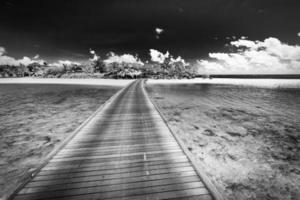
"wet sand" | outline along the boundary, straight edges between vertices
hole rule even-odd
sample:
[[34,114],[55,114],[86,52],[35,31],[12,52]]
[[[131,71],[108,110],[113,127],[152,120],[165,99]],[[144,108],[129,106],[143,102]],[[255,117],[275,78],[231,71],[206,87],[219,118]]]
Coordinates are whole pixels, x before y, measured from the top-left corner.
[[246,199],[278,199],[291,200],[300,199],[300,89],[292,87],[287,88],[274,86],[265,88],[264,86],[257,87],[253,85],[225,84],[178,84],[169,84],[150,80],[148,83],[155,83],[147,86],[147,90],[162,112],[171,128],[182,140],[193,154],[205,167],[205,171],[220,191],[229,199],[241,200]]
[[1,157],[0,164],[0,199],[15,190],[16,186],[20,183],[37,167],[41,164],[48,153],[74,130],[102,104],[120,89],[122,85],[116,86],[90,85],[44,84],[0,84],[0,153]]

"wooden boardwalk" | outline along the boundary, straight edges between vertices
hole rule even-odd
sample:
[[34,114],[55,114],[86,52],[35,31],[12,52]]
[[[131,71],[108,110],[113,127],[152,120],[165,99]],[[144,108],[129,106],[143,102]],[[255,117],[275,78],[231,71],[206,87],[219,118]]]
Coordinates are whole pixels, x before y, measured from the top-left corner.
[[20,190],[13,198],[17,200],[58,199],[78,199],[82,200],[95,199],[126,199],[130,200],[139,199],[194,199],[209,200],[213,199],[201,180],[187,157],[150,101],[145,92],[142,81],[137,80],[124,89],[86,124],[67,145],[63,148],[39,171],[37,175]]

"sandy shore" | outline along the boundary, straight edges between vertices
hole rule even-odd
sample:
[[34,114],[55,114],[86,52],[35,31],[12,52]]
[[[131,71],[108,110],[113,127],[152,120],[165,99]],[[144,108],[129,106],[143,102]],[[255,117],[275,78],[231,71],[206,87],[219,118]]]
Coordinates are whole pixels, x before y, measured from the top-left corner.
[[73,79],[53,78],[29,78],[25,77],[27,78],[0,78],[0,84],[50,84],[62,84],[81,85],[93,85],[112,86],[125,86],[133,81],[134,80],[114,79]]
[[[179,84],[175,81],[163,80],[151,80],[147,83],[160,83],[158,84],[148,84],[147,89],[150,95],[164,115],[174,133],[178,135],[197,159],[205,165],[205,171],[221,192],[230,200],[270,199],[291,200],[300,199],[300,90],[295,88],[279,89],[264,88],[260,84],[260,88],[237,85],[216,84]],[[180,82],[190,83],[190,80],[184,80]],[[282,81],[273,80],[278,83]],[[214,80],[210,82],[218,82]],[[174,84],[166,84],[171,82]]]
[[[1,157],[0,164],[0,199],[5,197],[14,190],[19,183],[22,183],[25,178],[42,163],[47,154],[70,134],[89,116],[102,104],[126,84],[131,81],[117,81],[97,80],[93,81],[87,80],[73,80],[21,79],[0,79],[1,83],[5,82],[6,84],[0,84],[0,153]],[[9,83],[23,83],[25,82],[31,84],[7,84]],[[108,82],[110,86],[107,86]]]

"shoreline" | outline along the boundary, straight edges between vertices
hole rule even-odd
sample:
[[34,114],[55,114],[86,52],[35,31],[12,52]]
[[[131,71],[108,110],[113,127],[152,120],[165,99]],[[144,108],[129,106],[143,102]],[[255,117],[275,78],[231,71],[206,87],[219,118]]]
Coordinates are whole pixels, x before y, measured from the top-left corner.
[[[210,79],[198,78],[193,79],[147,79],[147,84],[154,84],[152,85],[161,84],[211,84],[228,85],[249,86],[271,88],[300,88],[300,79],[274,79],[272,78],[268,79],[264,79],[258,78],[260,79],[252,78],[247,79],[241,78],[216,78]],[[59,84],[82,85],[92,85],[115,86],[125,86],[130,83],[136,79],[100,79],[92,78],[84,79],[62,78],[40,78],[26,77],[24,78],[0,78],[0,84]]]
[[111,86],[125,86],[134,81],[134,79],[78,79],[50,78],[29,78],[25,77],[27,78],[0,78],[0,84],[49,84],[78,85],[92,85]]
[[280,87],[289,88],[300,88],[300,79],[252,79],[230,78],[216,78],[210,79],[197,78],[193,79],[149,79],[147,80],[147,84],[173,84],[211,84],[230,85],[251,86],[257,87],[276,88]]

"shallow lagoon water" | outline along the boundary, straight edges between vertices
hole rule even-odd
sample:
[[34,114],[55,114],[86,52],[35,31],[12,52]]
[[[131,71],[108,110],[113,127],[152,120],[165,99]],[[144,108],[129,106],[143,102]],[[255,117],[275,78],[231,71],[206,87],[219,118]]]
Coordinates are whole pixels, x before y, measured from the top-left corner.
[[[171,80],[158,83],[154,81],[147,88],[151,97],[156,103],[164,115],[173,132],[179,136],[196,158],[202,162],[208,175],[220,191],[230,200],[262,199],[300,199],[300,193],[300,99],[300,88],[295,84],[290,84],[285,87],[281,84],[277,86],[269,83],[259,84],[252,80],[246,84],[232,84],[237,80],[229,80],[230,84],[220,83],[207,83],[191,82],[187,84],[189,80],[185,80],[180,83]],[[274,81],[280,84],[280,79]]]
[[246,85],[236,85],[214,84],[203,84],[198,83],[194,84],[175,84],[177,85],[169,84],[163,84],[158,87],[153,86],[156,90],[156,92],[163,93],[167,93],[173,96],[181,96],[190,98],[198,103],[205,104],[209,105],[210,104],[222,106],[230,106],[253,109],[256,110],[273,112],[274,114],[278,113],[295,119],[300,118],[300,87],[290,88],[279,87],[269,88],[258,87]]

